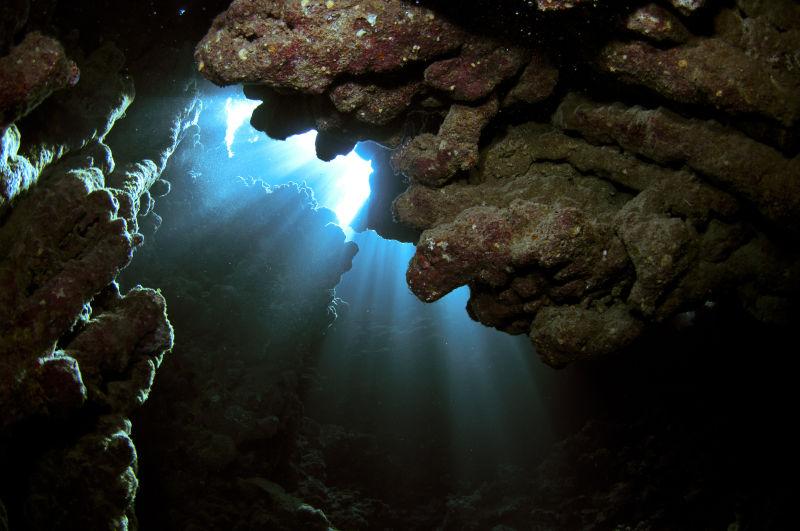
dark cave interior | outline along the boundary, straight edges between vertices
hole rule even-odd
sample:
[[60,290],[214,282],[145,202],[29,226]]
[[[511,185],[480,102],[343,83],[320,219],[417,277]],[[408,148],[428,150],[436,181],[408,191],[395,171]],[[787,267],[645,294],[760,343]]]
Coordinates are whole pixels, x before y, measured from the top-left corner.
[[[0,11],[0,530],[535,530],[792,529],[796,456],[793,337],[800,286],[800,2],[793,0],[532,1],[282,0],[89,1],[9,0]],[[348,223],[336,206],[361,202],[352,184],[367,159],[370,195]],[[226,129],[226,101],[246,101],[255,109],[249,122]]]

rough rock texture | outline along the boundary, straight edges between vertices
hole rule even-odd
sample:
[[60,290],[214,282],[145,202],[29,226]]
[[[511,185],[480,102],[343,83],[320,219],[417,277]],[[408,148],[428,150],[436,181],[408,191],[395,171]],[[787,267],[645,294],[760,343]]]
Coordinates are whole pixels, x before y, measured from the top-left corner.
[[[409,284],[422,299],[434,300],[462,284],[471,287],[468,313],[487,325],[531,337],[544,361],[556,367],[644,345],[607,371],[623,369],[586,402],[618,393],[612,412],[642,405],[635,414],[590,425],[558,446],[535,475],[460,492],[424,491],[431,499],[400,509],[365,493],[374,485],[390,493],[399,471],[368,436],[303,419],[303,391],[313,384],[308,361],[335,314],[346,310],[332,291],[355,251],[301,188],[243,188],[241,212],[221,207],[212,223],[198,219],[202,178],[185,167],[162,179],[178,143],[198,135],[195,94],[183,65],[176,20],[201,20],[204,31],[222,3],[143,2],[59,2],[47,0],[9,0],[0,5],[0,482],[0,529],[135,529],[134,498],[141,485],[139,515],[146,529],[326,529],[330,527],[420,529],[592,528],[596,529],[791,528],[774,515],[791,513],[791,493],[780,484],[798,445],[780,429],[791,420],[791,370],[774,325],[795,325],[798,290],[798,56],[800,8],[793,0],[672,1],[611,3],[549,0],[510,2],[235,0],[195,51],[199,69],[219,84],[249,83],[248,94],[265,99],[253,122],[276,137],[318,127],[318,154],[328,159],[369,138],[395,150],[394,162],[404,175],[392,177],[388,155],[373,182],[386,204],[399,184],[393,214],[422,235],[408,272]],[[741,307],[752,320],[722,322],[720,330],[741,332],[715,350],[704,343],[684,356],[679,342],[661,356],[681,361],[657,383],[666,394],[643,393],[654,380],[634,369],[657,348],[644,335],[718,307]],[[163,285],[177,329],[175,354],[163,294],[140,286],[121,292],[114,280],[135,254],[149,263],[128,271],[127,284]],[[160,218],[173,181],[190,229],[171,234]],[[195,156],[196,142],[181,157]]]
[[55,39],[35,32],[27,35],[23,41],[11,50],[9,54],[0,59],[0,131],[4,130],[8,125],[27,114],[55,91],[78,83],[80,73],[77,65],[68,59],[62,45]]
[[[448,20],[408,2],[384,3],[392,13],[409,10],[402,24],[382,27],[380,50],[372,40],[344,39],[359,10],[378,10],[372,3],[272,2],[236,2],[219,18],[196,52],[201,70],[216,83],[245,82],[279,88],[304,101],[303,124],[323,130],[328,144],[344,149],[358,139],[371,138],[395,149],[391,163],[410,185],[395,201],[393,216],[423,233],[407,274],[410,287],[422,300],[433,301],[464,284],[471,286],[470,316],[511,333],[529,333],[541,357],[554,366],[629,348],[653,324],[664,323],[681,312],[722,301],[742,306],[760,320],[781,324],[790,321],[800,281],[796,248],[800,179],[796,152],[800,78],[796,57],[799,19],[793,2],[764,3],[741,0],[734,6],[708,6],[705,2],[637,3],[625,8],[578,2],[543,2],[515,12],[523,23],[499,10],[499,24],[460,24],[486,7],[479,1],[448,12]],[[246,41],[271,46],[259,23],[294,42],[302,35],[315,35],[291,63],[277,50],[278,63],[251,54]],[[351,61],[371,52],[381,59],[368,70]],[[426,38],[415,56],[407,48],[410,31]],[[445,46],[433,50],[427,37],[446,32]],[[376,131],[375,108],[386,108],[391,115]],[[327,96],[337,105],[334,111],[319,104]],[[333,57],[318,55],[321,47],[337,51]],[[277,130],[282,120],[274,116],[270,128]]]
[[402,145],[395,153],[392,160],[395,169],[413,181],[435,186],[443,185],[459,172],[467,171],[478,163],[478,143],[481,131],[497,112],[499,104],[494,98],[479,107],[472,107],[464,105],[452,105],[437,134],[424,134],[414,137]]
[[636,10],[627,17],[626,29],[657,42],[666,42],[683,43],[689,39],[690,33],[677,16],[666,9],[656,4],[650,4]]
[[[3,98],[3,138],[0,168],[0,378],[0,462],[4,470],[0,487],[11,529],[135,529],[134,502],[137,486],[137,457],[131,438],[130,415],[146,401],[164,353],[172,348],[173,330],[167,318],[165,300],[158,292],[138,286],[122,295],[114,281],[143,240],[135,221],[152,202],[148,192],[193,120],[194,90],[184,91],[162,108],[160,121],[145,141],[128,138],[133,144],[119,150],[121,166],[117,166],[105,138],[133,101],[133,83],[122,71],[126,58],[110,41],[85,57],[79,49],[73,54],[78,66],[68,60],[59,41],[31,32],[0,64]],[[41,17],[43,4],[34,13]]]
[[458,57],[435,62],[426,68],[424,74],[425,83],[432,88],[449,93],[449,97],[458,101],[475,101],[489,96],[499,84],[515,75],[523,65],[528,55],[524,49],[516,47],[510,47],[489,41],[466,42]]
[[31,529],[134,529],[136,520],[133,504],[138,486],[136,475],[137,465],[136,451],[131,438],[131,422],[117,414],[99,417],[95,429],[66,448],[52,450],[40,458],[30,480],[32,493],[28,501],[28,511]]
[[410,62],[424,61],[455,50],[462,44],[464,36],[461,30],[438,17],[432,12],[399,0],[377,1],[342,0],[335,2],[306,1],[292,2],[269,0],[239,0],[215,20],[209,33],[198,46],[196,56],[200,70],[210,79],[220,84],[260,82],[274,88],[288,88],[319,94],[325,91],[336,78],[344,74],[354,75],[387,72],[401,68]]
[[569,96],[562,104],[554,118],[557,125],[565,129],[579,131],[592,141],[617,144],[630,152],[641,155],[662,164],[684,163],[723,189],[728,190],[748,201],[767,219],[775,224],[776,228],[796,232],[800,218],[800,158],[787,158],[775,149],[750,139],[737,131],[722,127],[715,123],[687,119],[663,109],[653,110],[598,105]]
[[549,61],[546,55],[538,51],[534,51],[531,60],[525,68],[514,87],[509,91],[503,101],[503,106],[510,106],[516,104],[533,104],[541,102],[553,94],[555,88],[559,78],[559,71]]
[[[695,41],[680,47],[664,50],[642,42],[624,43],[612,43],[604,50],[599,60],[599,68],[610,73],[624,82],[641,85],[675,101],[708,106],[727,113],[741,114],[748,113],[762,115],[788,126],[795,124],[800,112],[800,78],[761,60],[748,56],[745,51],[736,48],[721,39],[710,38]],[[770,83],[763,83],[763,79],[771,79]]]
[[125,59],[117,47],[109,43],[95,51],[84,60],[79,60],[83,78],[73,89],[59,93],[43,103],[38,111],[19,123],[11,125],[5,132],[0,160],[0,208],[30,187],[42,173],[44,169],[70,153],[84,148],[91,165],[112,168],[113,163],[103,140],[118,119],[122,116],[134,97],[134,89],[131,80],[121,72]]

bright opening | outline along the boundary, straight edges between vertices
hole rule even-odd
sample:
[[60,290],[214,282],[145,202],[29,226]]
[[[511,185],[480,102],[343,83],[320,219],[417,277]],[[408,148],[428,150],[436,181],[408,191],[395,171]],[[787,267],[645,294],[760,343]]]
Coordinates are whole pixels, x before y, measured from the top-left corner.
[[259,104],[259,102],[245,99],[236,99],[228,97],[225,104],[226,118],[226,128],[225,141],[227,148],[229,158],[234,158],[233,144],[235,139],[236,133],[250,117],[253,111]]
[[[316,156],[315,144],[318,132],[312,131],[290,137],[286,141],[263,140],[263,134],[252,129],[247,123],[253,111],[260,103],[255,101],[229,97],[225,102],[226,122],[225,140],[229,158],[238,157],[235,145],[241,141],[241,137],[247,137],[247,142],[261,145],[259,159],[249,159],[243,162],[259,166],[261,170],[267,165],[270,174],[281,178],[284,182],[292,180],[306,182],[314,189],[317,202],[335,213],[340,225],[348,235],[352,236],[351,223],[370,195],[369,178],[373,170],[370,161],[363,159],[354,151],[328,162],[321,161]],[[245,127],[250,129],[246,135],[236,133]]]

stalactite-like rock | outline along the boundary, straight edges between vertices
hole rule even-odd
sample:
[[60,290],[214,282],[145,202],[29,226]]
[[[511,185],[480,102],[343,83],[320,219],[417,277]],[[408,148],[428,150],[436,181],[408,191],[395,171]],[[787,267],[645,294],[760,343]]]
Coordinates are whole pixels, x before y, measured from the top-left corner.
[[392,160],[396,170],[414,181],[434,186],[443,185],[459,172],[467,171],[478,163],[478,143],[481,131],[497,112],[499,106],[497,101],[493,99],[480,106],[452,105],[437,135],[425,134],[414,137],[402,145],[395,153]]
[[137,456],[131,437],[131,422],[120,416],[108,415],[100,417],[94,430],[66,447],[52,450],[38,462],[31,480],[31,493],[27,501],[31,529],[39,530],[52,529],[95,529],[124,530],[137,528],[133,504],[138,486],[136,475],[137,465]]
[[70,86],[74,86],[78,81],[80,73],[76,64],[67,58],[65,51],[57,40],[38,33],[30,33],[19,45],[13,48],[7,56],[0,58],[0,131],[31,111],[55,91]]
[[48,55],[53,48],[60,53],[40,59],[10,56],[39,77],[2,65],[3,86],[14,75],[20,78],[13,94],[18,103],[6,117],[17,122],[5,128],[0,156],[0,375],[0,429],[3,435],[18,433],[23,438],[32,427],[57,433],[51,441],[31,440],[30,445],[43,453],[37,463],[3,480],[19,482],[18,495],[31,509],[13,508],[14,525],[34,529],[136,529],[133,504],[137,488],[136,459],[128,417],[147,399],[163,354],[172,348],[173,337],[163,296],[141,286],[121,295],[114,281],[143,240],[135,221],[153,207],[148,191],[158,179],[173,151],[196,116],[196,93],[191,90],[167,102],[169,110],[148,121],[157,129],[119,150],[123,166],[117,168],[105,138],[133,100],[133,83],[122,71],[126,59],[110,41],[85,58],[79,55],[81,79],[57,42],[35,34],[20,45]]
[[[316,43],[336,43],[342,36],[330,20],[351,21],[350,4],[331,3],[329,19],[324,19],[322,3],[289,4],[279,13],[273,2],[260,6],[238,1],[216,23],[196,52],[202,70],[216,83],[244,81],[292,90],[295,98],[305,98],[306,122],[319,125],[329,140],[340,134],[347,146],[357,139],[391,140],[393,167],[409,181],[409,188],[394,201],[395,218],[423,232],[407,274],[410,287],[422,300],[433,301],[464,284],[471,286],[470,316],[511,333],[529,333],[542,358],[557,366],[626,348],[652,325],[721,298],[741,305],[760,320],[783,323],[799,288],[798,255],[791,244],[797,237],[800,195],[796,150],[799,81],[795,58],[798,13],[792,3],[737,2],[736,9],[675,0],[671,6],[641,3],[625,9],[585,2],[539,2],[524,14],[531,26],[481,27],[450,32],[459,36],[433,54],[427,40],[420,53],[403,55],[409,62],[380,60],[359,85],[327,74],[336,71],[357,79],[368,71],[348,66],[349,58],[385,53],[369,40],[351,40],[343,61],[334,69],[314,53],[301,53],[303,62],[278,61],[282,69],[251,54],[243,40],[261,42],[263,31],[249,27],[266,16],[279,31],[318,36]],[[359,86],[408,87],[408,92],[370,90],[376,102],[386,99],[391,115],[377,132],[352,118],[360,112],[374,124],[374,108],[365,114],[363,99],[341,97]],[[421,35],[437,35],[427,25],[438,17],[420,18],[410,2],[389,3],[387,10],[405,4],[410,14],[402,24],[383,28],[383,38],[404,47],[410,27]],[[326,92],[337,105],[337,116],[316,103]],[[438,31],[458,27],[459,12],[448,11],[450,17]],[[207,65],[222,60],[231,71],[226,77]],[[526,47],[514,35],[518,29],[531,38]],[[715,27],[711,34],[696,31],[705,23]],[[464,7],[479,12],[484,5],[477,1]],[[619,33],[651,41],[620,40]],[[619,93],[626,103],[605,103]],[[576,95],[571,83],[591,97]],[[319,74],[309,76],[310,62]]]

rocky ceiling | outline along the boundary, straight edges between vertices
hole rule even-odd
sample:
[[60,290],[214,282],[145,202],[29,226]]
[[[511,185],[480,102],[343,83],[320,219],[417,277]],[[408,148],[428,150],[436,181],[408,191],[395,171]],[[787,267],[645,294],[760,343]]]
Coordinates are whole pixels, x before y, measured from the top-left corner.
[[509,2],[497,7],[484,2],[459,3],[351,0],[298,2],[237,0],[215,22],[194,53],[200,73],[219,85],[245,84],[248,95],[268,101],[254,113],[253,124],[279,139],[312,127],[318,129],[317,152],[324,160],[351,149],[357,141],[372,139],[392,149],[391,167],[377,187],[397,187],[391,180],[404,179],[408,186],[391,204],[395,220],[422,232],[406,276],[411,290],[424,301],[435,301],[461,285],[470,285],[469,315],[481,322],[515,334],[529,334],[540,356],[553,367],[626,349],[648,330],[682,314],[720,303],[740,305],[760,321],[785,324],[792,315],[800,271],[796,246],[800,224],[800,161],[797,157],[797,120],[800,109],[800,5],[790,0],[774,1],[623,3],[563,1]]
[[[470,285],[470,316],[513,334],[530,334],[539,355],[553,367],[631,348],[653,329],[713,306],[738,306],[762,323],[786,327],[796,322],[800,188],[797,117],[800,106],[800,4],[792,0],[662,1],[419,1],[249,0],[193,2],[183,26],[175,24],[180,2],[10,0],[0,5],[0,465],[0,530],[15,522],[29,529],[135,529],[138,458],[131,437],[131,417],[149,396],[156,373],[174,341],[163,294],[142,286],[121,294],[115,280],[144,241],[139,224],[152,223],[153,204],[171,187],[162,177],[181,141],[196,134],[199,108],[193,70],[220,84],[243,84],[247,95],[267,101],[254,114],[252,123],[278,139],[312,127],[319,130],[317,153],[326,160],[369,138],[391,149],[390,155],[376,151],[379,168],[365,225],[390,233],[389,215],[410,229],[418,247],[408,270],[408,285],[423,300],[434,301],[459,286]],[[324,216],[307,214],[309,226],[329,236],[332,252],[318,259],[328,264],[318,295],[324,306],[354,250],[325,228]],[[309,526],[328,526],[314,508],[275,494],[272,484],[252,481],[245,486],[253,499],[268,491]],[[286,425],[300,424],[302,412],[292,411]],[[183,452],[182,440],[175,438],[168,451]],[[134,98],[159,104],[130,107]],[[222,493],[232,483],[217,477]],[[312,204],[293,198],[310,213]]]

